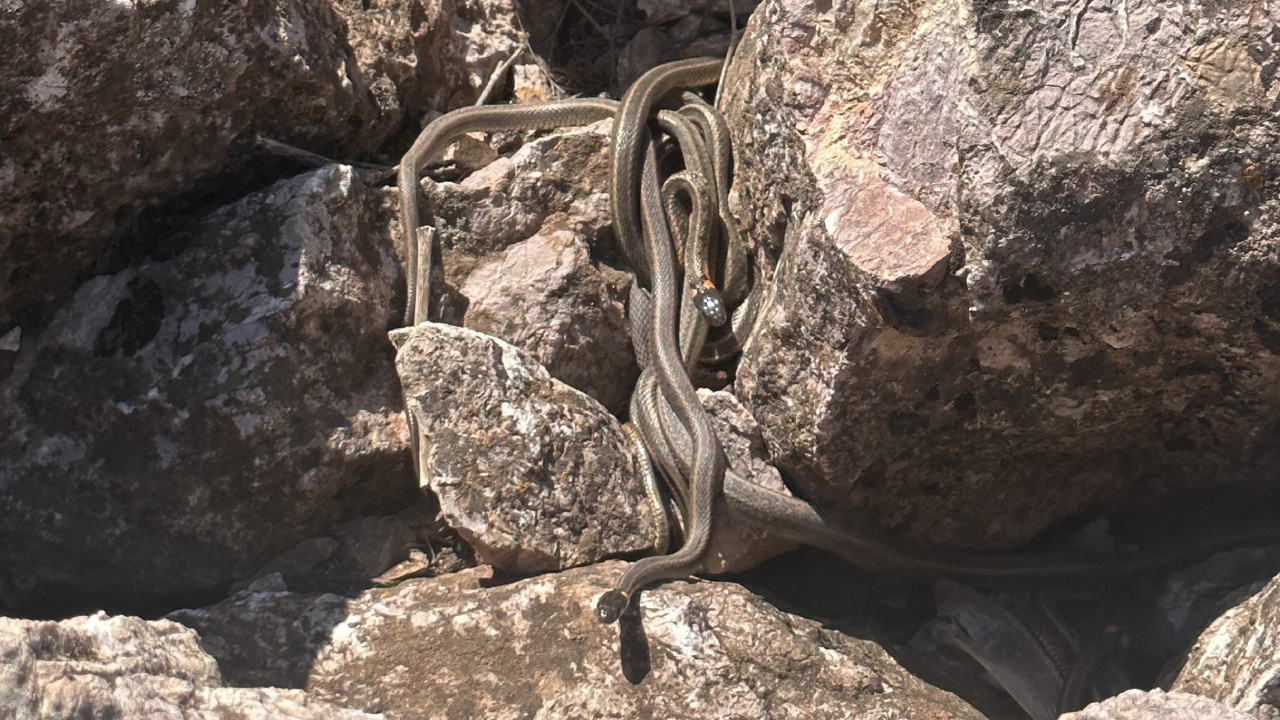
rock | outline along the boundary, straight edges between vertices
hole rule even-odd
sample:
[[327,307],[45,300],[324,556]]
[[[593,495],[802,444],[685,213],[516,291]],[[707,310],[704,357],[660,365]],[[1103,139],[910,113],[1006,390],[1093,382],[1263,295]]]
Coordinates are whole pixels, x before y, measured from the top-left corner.
[[[665,23],[689,17],[710,17],[713,12],[722,17],[727,17],[729,12],[729,0],[694,0],[693,2],[672,0],[638,0],[636,4],[639,10],[644,13],[646,22],[650,24]],[[735,0],[733,5],[739,24],[739,29],[758,4],[757,0]]]
[[536,357],[555,378],[583,391],[617,412],[624,408],[639,372],[629,338],[623,303],[631,283],[630,276],[601,263],[617,258],[610,230],[606,176],[608,122],[532,141],[508,158],[501,158],[459,183],[424,181],[424,219],[435,229],[444,252],[444,291],[435,301],[442,321],[475,329],[510,342]]
[[196,632],[168,620],[145,621],[138,618],[100,614],[54,622],[0,618],[0,655],[6,659],[0,674],[0,715],[15,720],[80,717],[143,718],[295,718],[299,720],[372,720],[385,717],[336,707],[298,690],[275,688],[224,688],[216,661],[202,650]]
[[[783,613],[733,583],[671,582],[642,593],[641,600],[645,634],[624,640],[621,668],[617,627],[598,624],[593,614],[594,599],[623,571],[622,563],[613,562],[494,586],[488,568],[478,568],[439,578],[407,581],[393,588],[367,591],[349,603],[344,619],[311,628],[322,640],[305,684],[317,698],[406,720],[451,717],[721,717],[728,707],[745,717],[843,718],[848,717],[912,717],[980,719],[980,715],[955,697],[916,680],[899,667],[876,645],[826,629],[817,622]],[[247,670],[233,662],[235,644],[263,645],[280,622],[238,623],[228,617],[255,605],[247,598],[209,610],[222,616],[221,627],[239,629],[219,638],[213,651],[229,677]],[[257,683],[271,676],[251,675]],[[200,630],[208,645],[210,631]]]
[[1187,650],[1213,621],[1260,589],[1280,566],[1280,547],[1242,548],[1220,553],[1172,574],[1166,578],[1155,602],[1153,631],[1149,635],[1154,647],[1149,651],[1161,656],[1185,655]]
[[1280,578],[1273,578],[1269,583],[1249,589],[1239,603],[1218,617],[1201,635],[1190,651],[1171,687],[1175,690],[1208,697],[1258,718],[1280,718],[1280,700],[1275,689],[1280,683],[1280,627],[1276,620],[1280,615]]
[[458,182],[421,181],[423,223],[436,229],[443,252],[445,277],[451,286],[460,286],[478,258],[493,254],[540,233],[568,230],[588,240],[592,256],[610,260],[617,256],[610,228],[607,181],[608,160],[607,145],[611,125],[608,121],[579,129],[569,130],[531,141],[510,156],[500,158]]
[[676,59],[669,56],[673,45],[672,40],[660,27],[650,26],[639,29],[619,54],[616,72],[620,88],[630,87],[643,73],[667,60]]
[[412,513],[401,512],[391,516],[366,516],[343,524],[331,535],[321,535],[307,538],[271,559],[255,571],[251,578],[233,583],[232,592],[259,586],[259,582],[266,577],[278,577],[280,587],[299,592],[356,592],[368,586],[370,581],[410,557],[411,550],[438,540],[439,522],[427,526],[413,521]]
[[201,608],[176,610],[165,618],[199,632],[200,644],[215,657],[225,681],[236,686],[269,686],[285,688],[306,688],[308,675],[316,655],[329,640],[331,632],[348,617],[345,609],[350,598],[328,593],[301,593],[289,590],[281,583],[273,587],[264,584],[256,589],[247,589],[217,603]]
[[[430,109],[445,111],[474,104],[494,71],[528,41],[522,28],[522,13],[511,0],[432,0],[428,2],[404,3],[394,2],[372,3],[361,0],[337,0],[333,8],[342,18],[357,67],[368,77],[369,93],[381,110],[395,119],[394,129],[408,119],[420,118]],[[369,128],[361,128],[363,135],[369,135]]]
[[469,300],[463,326],[507,341],[533,355],[554,378],[584,392],[612,410],[624,408],[639,375],[623,306],[599,270],[592,265],[582,238],[567,230],[539,234],[510,247],[472,271],[458,291]]
[[738,220],[777,273],[736,376],[735,392],[758,421],[777,467],[828,513],[922,545],[1005,547],[1024,542],[1055,521],[1088,508],[1115,509],[1179,489],[1274,477],[1280,461],[1274,417],[1280,401],[1280,265],[1277,261],[1277,101],[1275,33],[1280,9],[1241,1],[1183,11],[1159,2],[1033,2],[1016,8],[935,0],[908,9],[775,0],[762,4],[740,46],[726,107],[735,139]]
[[13,372],[0,386],[0,559],[9,572],[0,581],[0,598],[15,605],[74,606],[83,596],[126,605],[211,591],[249,573],[267,558],[350,517],[399,510],[415,494],[397,381],[385,330],[397,317],[391,290],[399,276],[386,233],[385,192],[368,190],[346,167],[332,166],[267,188],[206,217],[186,233],[181,254],[87,281],[38,337],[24,340]]
[[536,361],[506,342],[466,329],[430,322],[390,333],[397,350],[396,362],[408,409],[419,426],[420,483],[438,496],[444,518],[486,561],[510,573],[532,573],[590,563],[612,554],[641,551],[652,545],[653,516],[640,482],[636,460],[619,424],[599,403],[554,379]]
[[[107,2],[86,21],[79,11],[27,3],[17,17],[0,25],[0,45],[24,50],[0,61],[10,70],[5,132],[12,161],[0,174],[0,189],[11,202],[8,228],[0,221],[0,270],[14,282],[0,291],[0,329],[20,319],[42,323],[49,303],[66,293],[77,274],[96,262],[107,243],[129,230],[137,215],[186,192],[220,192],[225,169],[241,170],[254,133],[339,157],[370,155],[410,119],[432,108],[471,104],[495,68],[525,42],[511,3],[452,0],[412,5],[341,2],[331,8],[283,8],[259,3],[241,9],[204,4],[168,12],[141,12]],[[66,157],[97,157],[102,163],[65,162]],[[59,237],[54,256],[46,238]]]
[[1149,691],[1131,690],[1109,699],[1089,706],[1080,711],[1062,715],[1059,720],[1255,720],[1251,716],[1237,711],[1213,700],[1181,692],[1164,692],[1158,689]]
[[340,530],[338,536],[354,574],[367,578],[376,577],[407,557],[407,549],[419,540],[411,527],[398,517],[392,516],[359,518]]
[[[397,362],[410,409],[420,425],[424,462],[422,483],[439,498],[445,520],[489,563],[508,573],[525,573],[566,569],[616,555],[650,550],[653,546],[653,518],[634,454],[617,421],[591,399],[554,379],[532,358],[501,340],[450,326],[428,323],[391,332],[399,351]],[[743,478],[780,492],[789,492],[777,471],[766,462],[758,428],[730,393],[703,391],[699,393],[715,425],[731,467]],[[705,568],[710,573],[740,572],[797,546],[734,514],[722,501],[719,508],[722,517]]]
[[[699,389],[698,395],[711,420],[726,457],[729,467],[743,479],[784,494],[791,494],[779,472],[768,461],[762,436],[754,420],[730,392]],[[736,573],[745,571],[771,558],[797,548],[796,543],[775,535],[748,519],[737,516],[722,497],[717,504],[717,523],[706,562],[705,571],[709,573]]]
[[[224,171],[241,172],[255,133],[337,158],[367,155],[382,146],[395,130],[427,108],[471,104],[495,67],[524,41],[512,3],[453,0],[413,4],[340,2],[335,4],[279,3],[254,0],[236,5],[198,0],[178,5],[138,6],[101,0],[85,4],[21,3],[7,10],[0,26],[0,99],[0,130],[7,151],[0,163],[0,278],[0,335],[16,324],[39,327],[89,268],[102,266],[107,244],[130,231],[139,215],[188,192],[204,197],[243,182],[220,177]],[[129,242],[166,253],[177,237],[152,237],[145,226]]]

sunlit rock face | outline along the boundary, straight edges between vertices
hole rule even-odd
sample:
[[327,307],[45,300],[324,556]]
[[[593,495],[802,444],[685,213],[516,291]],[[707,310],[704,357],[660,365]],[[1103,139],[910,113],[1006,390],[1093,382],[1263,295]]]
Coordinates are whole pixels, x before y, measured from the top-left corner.
[[1153,2],[990,4],[944,0],[883,6],[776,2],[761,5],[743,45],[728,108],[735,129],[738,204],[773,283],[738,375],[736,392],[760,424],[773,459],[798,487],[829,510],[926,543],[994,547],[1024,541],[1056,520],[1088,508],[1115,509],[1181,488],[1272,478],[1280,465],[1275,442],[1280,395],[1280,266],[1277,262],[1276,102],[1274,39],[1278,10],[1244,3],[1184,9]]

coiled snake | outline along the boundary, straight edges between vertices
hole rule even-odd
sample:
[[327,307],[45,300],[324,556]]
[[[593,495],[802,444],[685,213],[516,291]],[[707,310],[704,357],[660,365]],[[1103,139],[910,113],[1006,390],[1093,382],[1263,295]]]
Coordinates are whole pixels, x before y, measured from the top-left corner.
[[[675,553],[644,558],[631,565],[616,587],[600,597],[595,612],[602,623],[616,621],[639,589],[654,581],[687,576],[700,570],[714,530],[713,506],[722,491],[732,510],[794,541],[828,550],[863,568],[908,576],[974,581],[1029,579],[1071,581],[1125,578],[1133,574],[1160,571],[1196,556],[1231,547],[1275,541],[1280,530],[1273,527],[1240,527],[1207,539],[1173,543],[1141,554],[1109,556],[988,556],[905,549],[862,532],[828,524],[807,502],[751,484],[729,469],[706,414],[696,396],[688,371],[704,352],[718,360],[738,351],[749,332],[763,288],[759,280],[748,290],[747,254],[727,207],[729,148],[724,123],[713,107],[688,98],[678,111],[661,110],[659,119],[685,155],[685,171],[660,185],[656,143],[648,124],[655,108],[679,90],[716,83],[722,66],[720,59],[697,59],[666,64],[644,74],[619,102],[602,99],[576,99],[529,105],[466,108],[447,113],[426,128],[400,162],[399,191],[409,279],[407,324],[417,324],[428,319],[430,246],[419,241],[418,184],[423,166],[459,135],[472,131],[531,130],[585,124],[612,117],[610,186],[612,221],[619,246],[637,278],[629,309],[637,355],[645,367],[632,399],[630,436],[643,449],[667,481],[684,525],[685,542]],[[708,281],[708,227],[720,227],[724,243],[720,293]],[[718,321],[725,312],[719,294],[736,306],[729,333],[704,345],[707,318]],[[663,504],[650,474],[650,499],[661,516]],[[676,209],[678,195],[689,201],[688,218]],[[417,423],[409,417],[416,461]]]

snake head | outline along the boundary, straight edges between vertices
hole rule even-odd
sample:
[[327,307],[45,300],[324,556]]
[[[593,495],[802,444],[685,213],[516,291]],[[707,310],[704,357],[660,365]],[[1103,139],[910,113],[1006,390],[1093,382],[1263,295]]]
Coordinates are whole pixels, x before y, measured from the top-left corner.
[[709,324],[713,327],[719,327],[727,322],[727,313],[724,301],[720,293],[711,280],[704,276],[698,285],[689,289],[689,293],[699,311],[705,316]]
[[596,616],[599,621],[604,624],[612,623],[618,620],[629,605],[630,599],[626,593],[618,590],[609,590],[602,595],[597,602],[596,609]]

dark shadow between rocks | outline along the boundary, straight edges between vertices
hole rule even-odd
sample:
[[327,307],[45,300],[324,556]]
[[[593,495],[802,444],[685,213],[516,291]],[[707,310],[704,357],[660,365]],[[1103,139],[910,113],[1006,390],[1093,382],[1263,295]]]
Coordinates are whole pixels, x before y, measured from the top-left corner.
[[[20,600],[12,601],[6,599],[0,611],[5,617],[58,621],[73,617],[92,614],[102,611],[110,615],[132,615],[147,620],[156,620],[176,608],[201,606],[214,603],[226,597],[232,585],[228,582],[219,586],[206,589],[194,589],[189,592],[164,594],[141,594],[134,598],[107,598],[97,594],[86,593],[74,587],[51,587],[45,592],[35,596],[23,596]],[[12,581],[6,570],[0,578],[0,587],[9,585]]]
[[[967,673],[958,662],[941,662],[939,646],[929,647],[920,641],[937,612],[935,582],[867,572],[821,550],[802,548],[728,578],[742,584],[788,612],[813,619],[843,633],[881,644],[907,671],[936,686],[957,694],[993,720],[1026,718],[1021,708],[999,688],[989,684],[981,667]],[[1116,627],[1125,637],[1125,650],[1117,655],[1137,688],[1151,689],[1179,663],[1177,659],[1216,615],[1227,609],[1212,598],[1196,601],[1196,611],[1206,612],[1176,634],[1187,645],[1170,649],[1168,635],[1161,636],[1160,626],[1174,610],[1161,606],[1170,574],[1183,573],[1180,587],[1196,584],[1196,566],[1207,558],[1200,554],[1161,574],[1137,574],[1120,582],[1071,585],[1027,581],[997,586],[972,585],[987,595],[1066,598],[1065,613],[1085,645],[1105,627]],[[1220,487],[1215,490],[1146,501],[1141,510],[1107,518],[1111,536],[1119,547],[1147,548],[1170,541],[1213,542],[1215,538],[1237,538],[1236,546],[1259,548],[1280,545],[1280,486],[1274,483]],[[1271,578],[1280,568],[1280,552],[1266,551],[1252,561],[1225,565],[1240,571],[1230,581],[1239,587]],[[1050,530],[1019,553],[1034,553],[1061,546],[1088,525],[1093,519],[1071,519]],[[1212,587],[1224,570],[1201,570],[1206,587]]]

